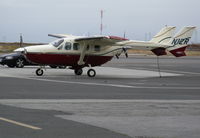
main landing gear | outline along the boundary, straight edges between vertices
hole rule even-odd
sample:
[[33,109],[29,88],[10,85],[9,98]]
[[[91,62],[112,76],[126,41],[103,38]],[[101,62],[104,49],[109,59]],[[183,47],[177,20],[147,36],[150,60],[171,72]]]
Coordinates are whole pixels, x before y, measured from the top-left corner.
[[90,69],[87,71],[87,75],[90,77],[95,77],[96,75],[96,71],[94,69]]
[[[94,69],[90,69],[87,71],[87,75],[90,77],[95,77],[96,75],[96,71]],[[82,69],[75,69],[74,71],[75,75],[82,75],[83,71]]]

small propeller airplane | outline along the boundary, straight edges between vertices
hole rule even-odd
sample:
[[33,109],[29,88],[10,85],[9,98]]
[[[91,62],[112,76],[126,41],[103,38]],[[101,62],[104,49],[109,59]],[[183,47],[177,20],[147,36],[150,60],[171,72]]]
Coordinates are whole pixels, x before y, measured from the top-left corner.
[[59,34],[49,34],[49,36],[59,38],[59,39],[53,42],[46,45],[41,45],[24,47],[24,53],[27,59],[32,62],[41,65],[36,71],[36,75],[42,76],[44,72],[45,65],[59,65],[66,66],[70,69],[74,70],[75,75],[82,75],[84,67],[89,67],[87,74],[89,77],[93,77],[96,75],[96,71],[91,67],[100,66],[111,60],[115,56],[118,58],[120,54],[125,53],[125,56],[128,57],[127,49],[148,49],[152,51],[155,55],[159,56],[167,54],[166,50],[172,54],[177,57],[186,56],[185,52],[184,52],[190,39],[191,39],[195,27],[185,27],[173,37],[174,33],[176,27],[172,26],[166,26],[159,32],[149,41],[143,41],[129,40],[125,38],[114,36],[79,36]]

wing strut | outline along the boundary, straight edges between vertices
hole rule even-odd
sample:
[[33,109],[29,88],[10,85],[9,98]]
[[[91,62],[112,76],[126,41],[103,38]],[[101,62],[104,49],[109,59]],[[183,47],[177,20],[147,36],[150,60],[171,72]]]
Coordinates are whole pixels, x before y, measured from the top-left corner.
[[82,65],[86,63],[83,61],[85,56],[87,47],[85,43],[84,43],[82,47],[82,52],[81,50],[80,57],[78,63],[78,65]]

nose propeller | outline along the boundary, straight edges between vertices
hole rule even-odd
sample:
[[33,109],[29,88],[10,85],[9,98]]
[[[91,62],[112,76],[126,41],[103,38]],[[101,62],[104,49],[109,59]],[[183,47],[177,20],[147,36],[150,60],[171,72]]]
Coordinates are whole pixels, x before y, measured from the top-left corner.
[[27,54],[27,50],[28,49],[24,48],[24,54]]
[[[124,53],[126,58],[128,58],[128,53],[126,48],[122,48],[122,52]],[[119,54],[119,53],[115,55],[118,60],[120,58],[118,57],[122,54],[121,53]]]

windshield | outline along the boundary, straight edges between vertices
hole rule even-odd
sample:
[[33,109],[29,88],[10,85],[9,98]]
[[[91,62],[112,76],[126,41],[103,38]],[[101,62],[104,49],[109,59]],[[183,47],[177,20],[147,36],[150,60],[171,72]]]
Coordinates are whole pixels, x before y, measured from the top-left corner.
[[56,47],[58,47],[62,42],[63,44],[64,39],[61,39],[51,42],[52,45]]

